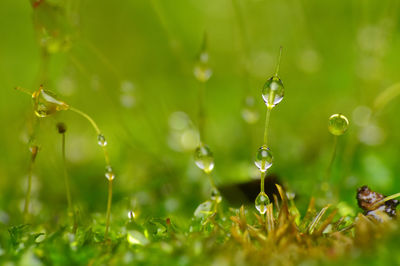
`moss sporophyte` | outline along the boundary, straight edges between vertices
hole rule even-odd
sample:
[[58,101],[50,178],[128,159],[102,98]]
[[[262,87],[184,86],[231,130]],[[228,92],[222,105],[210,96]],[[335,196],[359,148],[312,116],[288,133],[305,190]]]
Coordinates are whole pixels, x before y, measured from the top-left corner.
[[[107,239],[110,225],[112,194],[112,186],[115,175],[112,169],[107,149],[106,150],[107,143],[106,139],[93,119],[87,114],[80,110],[75,108],[61,100],[59,100],[55,94],[45,89],[43,85],[40,85],[39,89],[31,93],[27,90],[20,87],[14,88],[31,96],[33,101],[33,112],[39,119],[45,118],[61,111],[72,111],[87,119],[97,133],[97,142],[102,149],[106,165],[105,176],[108,181],[108,197],[107,202],[106,225],[104,239]],[[30,181],[28,181],[28,187],[24,212],[24,216],[27,216],[29,204],[30,190]],[[58,128],[59,132],[63,135],[63,144],[66,130],[65,125],[59,125]],[[66,178],[68,204],[71,205],[69,186]],[[33,158],[30,164],[33,165],[34,160]],[[29,176],[31,176],[32,166],[31,167]],[[63,160],[65,165],[65,156]],[[64,144],[62,149],[65,149]],[[35,158],[36,156],[37,150],[35,153]]]

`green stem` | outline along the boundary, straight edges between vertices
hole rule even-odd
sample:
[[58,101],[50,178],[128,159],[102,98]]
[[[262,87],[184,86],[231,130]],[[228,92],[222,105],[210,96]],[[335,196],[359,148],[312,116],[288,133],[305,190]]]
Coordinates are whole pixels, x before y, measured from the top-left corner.
[[281,45],[280,48],[279,54],[278,61],[276,68],[275,75],[277,78],[279,70],[280,66],[281,59],[283,47]]
[[205,126],[205,113],[204,102],[205,86],[205,82],[202,82],[199,88],[199,97],[198,95],[199,107],[198,119],[199,127],[199,133],[200,141],[202,144],[205,138],[205,134],[204,130]]
[[327,181],[331,178],[330,177],[334,161],[336,156],[337,150],[338,136],[334,136],[334,140],[332,153],[330,161],[325,174],[325,179],[323,180]]
[[271,110],[272,108],[267,107],[266,118],[265,122],[264,135],[264,146],[267,147],[268,143],[268,134],[269,126],[270,116]]
[[261,186],[260,190],[261,192],[265,192],[264,186],[266,173],[265,176],[263,172],[260,172],[261,176]]
[[62,159],[63,163],[64,179],[66,190],[66,194],[68,205],[69,214],[70,213],[72,213],[73,219],[74,223],[75,221],[75,213],[73,209],[72,203],[72,199],[70,189],[69,178],[67,170],[66,161],[65,141],[65,133],[62,133]]
[[112,184],[113,180],[109,180],[108,183],[108,196],[107,205],[106,222],[106,227],[105,231],[104,240],[107,240],[109,230],[110,222],[111,211],[112,197]]
[[383,199],[374,204],[372,207],[373,208],[377,207],[381,205],[390,200],[394,199],[398,197],[400,197],[400,193],[395,193],[397,194],[394,194],[390,196],[386,197]]
[[213,179],[211,175],[211,173],[206,173],[208,178],[209,178],[210,183],[213,189],[217,189],[217,188]]
[[34,159],[31,159],[29,166],[28,181],[27,190],[25,199],[24,210],[23,212],[24,216],[24,221],[27,222],[29,214],[29,209],[31,193],[32,185],[32,179],[33,171]]

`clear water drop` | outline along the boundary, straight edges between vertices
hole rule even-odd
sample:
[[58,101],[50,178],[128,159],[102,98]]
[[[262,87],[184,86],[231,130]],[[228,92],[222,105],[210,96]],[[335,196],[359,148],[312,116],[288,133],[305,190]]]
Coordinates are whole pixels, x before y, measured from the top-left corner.
[[105,135],[99,134],[97,138],[98,142],[99,145],[103,147],[105,147],[107,145],[107,141],[104,136]]
[[254,97],[250,96],[247,96],[242,111],[242,118],[249,124],[253,124],[257,122],[259,118],[259,114],[256,108],[255,103]]
[[220,203],[222,201],[222,197],[218,189],[216,188],[212,188],[211,193],[211,200],[212,200],[217,203]]
[[196,79],[201,82],[207,82],[210,78],[212,75],[212,70],[209,65],[209,56],[207,52],[206,51],[202,51],[204,52],[201,52],[195,65],[194,68],[193,72]]
[[212,214],[213,202],[209,200],[207,200],[199,205],[196,209],[194,213],[194,216],[197,218],[203,219],[206,218]]
[[57,99],[55,94],[49,91],[43,89],[43,86],[40,86],[40,88],[32,94],[32,98],[34,103],[34,113],[39,117],[46,117],[60,111],[69,109],[69,105],[64,102]]
[[328,126],[328,130],[329,130],[331,134],[338,136],[339,136],[345,133],[348,128],[349,124],[349,122],[347,118],[344,115],[340,114],[333,114],[329,119]]
[[283,84],[281,80],[278,76],[275,75],[268,80],[267,81],[264,85],[262,91],[262,96],[264,100],[264,101],[268,108],[272,108],[276,105],[281,102],[284,96],[284,88]]
[[208,174],[209,173],[213,170],[214,166],[214,158],[212,153],[210,149],[207,145],[203,144],[200,145],[200,146],[196,148],[194,156],[195,161],[196,165],[206,173]]
[[267,205],[271,202],[270,201],[266,193],[264,192],[260,192],[255,200],[255,206],[257,210],[258,210],[260,214],[265,214],[267,209]]
[[263,146],[259,148],[256,155],[255,164],[259,169],[263,173],[267,171],[267,169],[271,167],[272,165],[273,158],[272,153],[271,153],[269,148],[265,146]]
[[109,180],[111,181],[112,180],[115,178],[115,175],[111,166],[106,166],[105,177]]

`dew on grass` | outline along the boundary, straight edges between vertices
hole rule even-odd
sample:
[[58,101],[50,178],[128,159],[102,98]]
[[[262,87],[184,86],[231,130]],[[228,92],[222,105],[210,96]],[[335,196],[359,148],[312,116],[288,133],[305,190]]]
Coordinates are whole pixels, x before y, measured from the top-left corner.
[[270,151],[270,149],[265,146],[263,146],[259,148],[256,155],[255,164],[259,169],[263,173],[267,171],[267,169],[271,167],[272,165],[273,157]]
[[276,105],[281,102],[284,96],[284,88],[283,84],[281,80],[278,76],[272,76],[264,85],[262,91],[262,96],[264,100],[264,101],[268,108],[272,108]]
[[115,175],[111,166],[107,165],[109,166],[106,166],[105,177],[109,180],[111,181],[112,180],[115,178]]
[[349,124],[349,122],[347,118],[344,115],[340,114],[334,114],[329,118],[328,127],[330,133],[336,136],[339,136],[345,133],[348,128]]
[[270,201],[266,193],[264,192],[260,192],[255,200],[255,205],[256,209],[261,213],[259,214],[265,214],[267,209],[267,205],[271,202]]
[[208,174],[209,173],[213,170],[214,166],[214,158],[212,153],[210,149],[207,145],[201,144],[200,146],[196,148],[194,156],[195,161],[196,165],[206,173]]
[[104,136],[105,135],[99,134],[97,138],[98,142],[98,145],[102,147],[105,147],[107,145],[107,141]]
[[40,88],[32,94],[32,98],[34,103],[34,113],[39,117],[46,117],[60,111],[69,109],[69,105],[64,102],[57,99],[55,94],[49,91],[43,89],[43,86],[40,86]]

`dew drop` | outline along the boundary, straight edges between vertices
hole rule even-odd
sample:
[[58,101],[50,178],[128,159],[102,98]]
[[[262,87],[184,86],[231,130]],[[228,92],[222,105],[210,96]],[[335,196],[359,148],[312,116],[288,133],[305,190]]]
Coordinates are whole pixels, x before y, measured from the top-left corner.
[[272,165],[273,157],[270,151],[270,149],[265,146],[263,146],[259,148],[256,155],[255,164],[259,169],[263,173],[267,171],[267,169],[271,167]]
[[212,188],[211,193],[211,200],[215,201],[216,203],[220,203],[222,201],[222,197],[218,189],[216,188]]
[[272,108],[276,105],[281,102],[284,96],[284,88],[283,84],[281,80],[278,76],[275,75],[268,80],[267,81],[264,85],[262,91],[262,96],[264,100],[264,101],[268,108]]
[[107,141],[104,136],[105,135],[99,134],[97,138],[98,142],[98,143],[101,147],[105,147],[107,145]]
[[206,218],[212,214],[212,209],[213,205],[212,201],[207,200],[199,205],[196,209],[194,213],[194,215],[196,218],[200,218],[202,219]]
[[333,114],[329,119],[328,126],[328,130],[329,130],[331,134],[338,136],[339,136],[345,133],[348,128],[349,124],[349,122],[347,118],[344,115],[340,114]]
[[69,105],[64,102],[57,99],[55,94],[49,91],[43,89],[43,86],[40,86],[40,88],[32,94],[32,98],[34,103],[34,113],[39,117],[46,117],[60,111],[69,109]]
[[115,178],[115,175],[111,166],[106,166],[105,177],[109,180],[111,181],[112,180]]
[[265,214],[267,209],[267,205],[271,202],[270,201],[266,193],[264,192],[260,192],[255,200],[255,205],[256,209],[261,213],[259,214]]
[[194,156],[195,161],[196,165],[206,173],[208,174],[209,173],[213,170],[214,166],[214,158],[212,153],[210,149],[207,145],[201,144],[200,146],[196,148]]
[[196,63],[194,67],[194,72],[193,72],[196,79],[201,82],[207,82],[210,78],[212,75],[212,70],[209,65],[208,60],[209,62],[209,56],[207,52],[206,51],[202,51],[204,52],[201,52]]
[[259,114],[255,106],[255,101],[253,97],[250,96],[246,98],[242,111],[242,118],[249,124],[253,124],[257,122],[259,118]]

